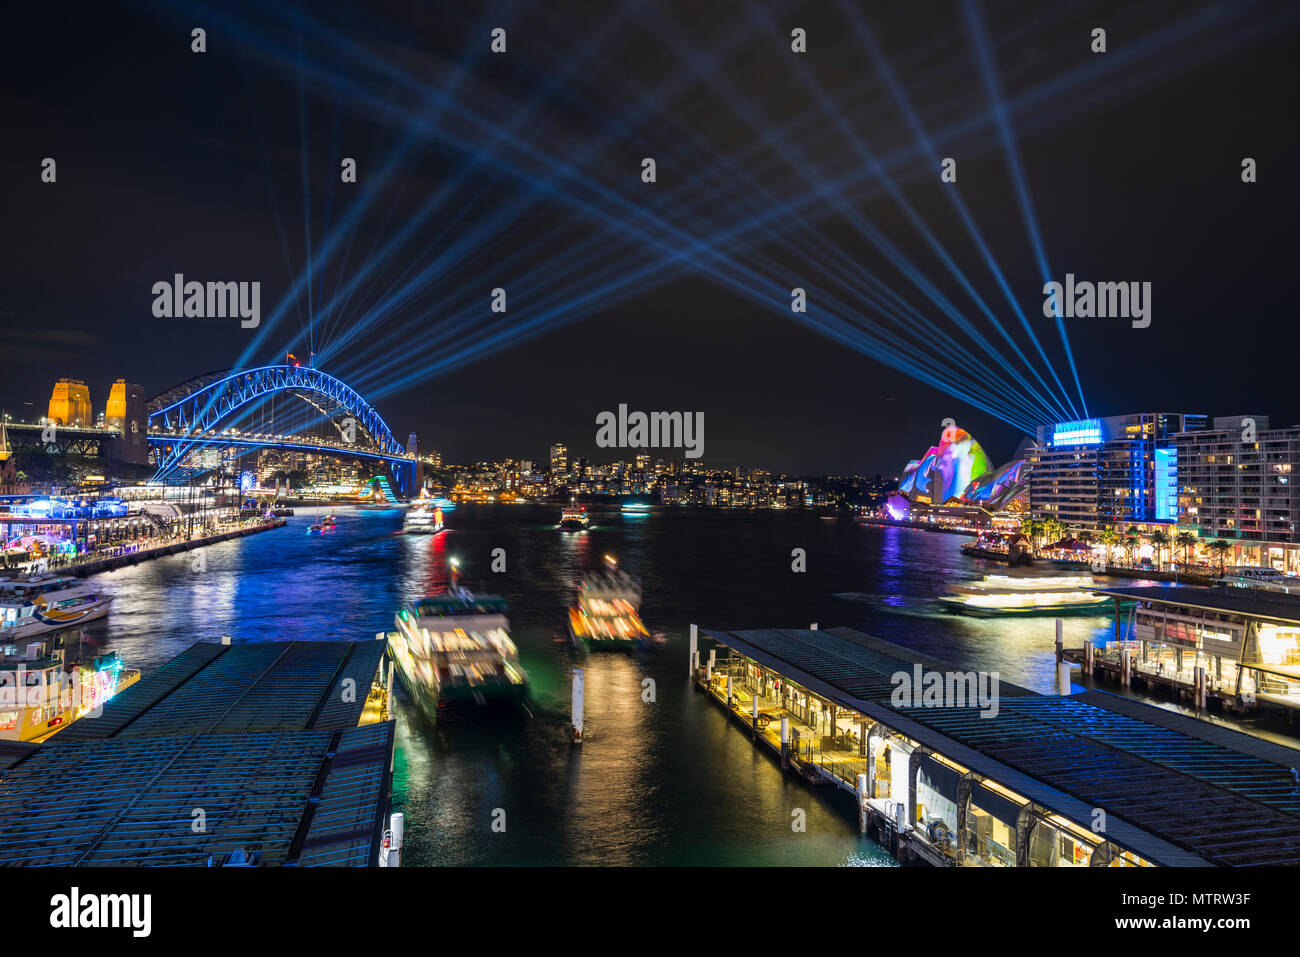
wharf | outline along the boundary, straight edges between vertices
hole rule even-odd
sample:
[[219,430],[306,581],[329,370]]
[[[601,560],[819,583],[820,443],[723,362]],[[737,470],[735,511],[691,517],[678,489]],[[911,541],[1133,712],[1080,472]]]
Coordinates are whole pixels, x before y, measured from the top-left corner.
[[[828,783],[853,795],[862,829],[902,862],[944,866],[1228,866],[1300,863],[1300,793],[1292,769],[1300,766],[1300,751],[1100,691],[1070,696],[1045,696],[1001,681],[991,696],[966,699],[961,693],[964,678],[977,685],[985,677],[847,628],[825,630],[702,631],[717,644],[703,665],[693,658],[692,679],[779,762],[808,781]],[[937,672],[941,685],[938,700],[891,701],[902,676],[928,678]]]
[[135,552],[81,562],[53,569],[55,573],[84,577],[149,560],[167,556],[237,538],[282,527],[288,524],[282,519],[276,519],[212,535],[145,549]]

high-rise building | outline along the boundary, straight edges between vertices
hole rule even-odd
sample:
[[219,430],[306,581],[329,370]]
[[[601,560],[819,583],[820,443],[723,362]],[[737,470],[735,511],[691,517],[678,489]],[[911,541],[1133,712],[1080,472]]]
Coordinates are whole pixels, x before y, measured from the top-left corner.
[[1072,529],[1099,529],[1105,527],[1177,522],[1177,482],[1172,435],[1205,428],[1206,416],[1199,414],[1173,413],[1138,413],[1049,424],[1037,428],[1037,441],[1028,450],[1031,515],[1038,520],[1054,518]]
[[1300,515],[1300,492],[1292,481],[1300,464],[1300,427],[1272,429],[1267,415],[1216,416],[1210,428],[1175,435],[1179,523],[1202,539],[1223,539],[1235,546],[1229,564],[1269,566],[1291,573],[1300,572],[1300,545],[1295,534]]
[[57,424],[71,426],[88,426],[92,424],[92,411],[89,390],[84,381],[65,377],[58,380],[54,386],[48,408],[48,418]]
[[556,444],[551,446],[550,451],[550,470],[552,477],[559,477],[567,474],[568,468],[567,449],[565,445],[561,444]]
[[113,449],[113,456],[122,461],[142,465],[148,462],[148,447],[147,432],[148,418],[146,401],[142,387],[119,378],[112,384],[104,412],[104,425],[117,430],[119,438]]

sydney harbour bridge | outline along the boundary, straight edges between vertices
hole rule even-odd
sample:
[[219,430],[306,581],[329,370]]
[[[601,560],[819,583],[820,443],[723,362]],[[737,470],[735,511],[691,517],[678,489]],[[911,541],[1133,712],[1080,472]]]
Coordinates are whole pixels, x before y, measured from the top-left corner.
[[100,427],[8,422],[8,442],[16,449],[35,449],[58,454],[79,454],[126,459],[127,433],[146,433],[149,463],[156,467],[155,479],[179,481],[205,469],[203,453],[261,449],[280,449],[331,455],[370,463],[376,471],[390,471],[398,490],[409,495],[419,482],[418,450],[399,440],[375,407],[347,383],[314,367],[289,363],[211,372],[171,387],[127,413],[124,423]]
[[151,399],[147,405],[147,435],[159,479],[183,469],[196,453],[207,449],[276,448],[365,460],[391,471],[399,489],[407,493],[414,489],[418,467],[417,450],[401,443],[375,407],[343,381],[315,368],[294,363],[209,373],[177,385]]

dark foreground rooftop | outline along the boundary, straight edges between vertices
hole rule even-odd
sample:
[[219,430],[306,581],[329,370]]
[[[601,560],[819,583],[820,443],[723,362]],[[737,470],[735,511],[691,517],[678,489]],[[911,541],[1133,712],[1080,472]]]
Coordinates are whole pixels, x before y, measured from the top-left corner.
[[388,804],[393,722],[350,729],[234,735],[176,735],[73,742],[36,747],[0,774],[0,865],[205,865],[239,849],[262,855],[261,864],[368,866],[376,862]]
[[383,651],[382,641],[265,643],[241,645],[196,644],[109,701],[98,718],[85,717],[40,745],[0,742],[0,865],[205,865],[238,850],[261,854],[262,865],[371,865],[376,862],[388,807],[393,740],[392,721],[357,727]]
[[197,643],[110,700],[99,718],[83,718],[49,740],[51,744],[125,736],[355,728],[384,650],[384,642],[372,640],[359,642],[273,642],[230,645]]
[[1300,864],[1300,788],[1291,769],[1300,768],[1300,751],[1098,690],[1068,697],[1045,696],[1003,683],[996,717],[972,707],[892,707],[893,673],[910,672],[916,663],[929,670],[962,670],[850,629],[816,631],[770,630],[706,633],[712,638],[838,704],[884,724],[1049,809],[1089,827],[1094,807],[1108,812],[1107,836],[1154,862],[1173,865],[1214,863],[1224,865]]

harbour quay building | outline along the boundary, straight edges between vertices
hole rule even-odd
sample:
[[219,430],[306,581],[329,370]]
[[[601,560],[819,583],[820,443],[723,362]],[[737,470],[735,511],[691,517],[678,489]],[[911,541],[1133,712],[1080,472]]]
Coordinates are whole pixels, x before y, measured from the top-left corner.
[[699,629],[699,636],[713,645],[691,652],[693,681],[761,751],[808,785],[827,789],[856,810],[860,829],[903,863],[948,867],[1052,867],[1247,866],[1300,864],[1300,794],[1292,770],[1300,766],[1300,750],[1103,690],[1048,696],[973,672],[849,628],[813,628]]
[[1178,520],[1178,456],[1174,436],[1190,434],[1205,428],[1207,416],[1193,413],[1145,412],[1048,424],[1038,427],[1035,442],[1028,450],[1030,511],[1036,520],[1055,519],[1072,529],[1095,530],[1110,526],[1173,523]]
[[1185,430],[1172,436],[1177,466],[1179,523],[1202,539],[1219,539],[1232,543],[1231,557],[1224,556],[1228,565],[1268,567],[1291,575],[1300,574],[1300,544],[1295,539],[1296,523],[1300,513],[1300,496],[1293,481],[1300,456],[1300,427],[1272,428],[1267,415],[1252,414],[1215,417],[1209,428]]

